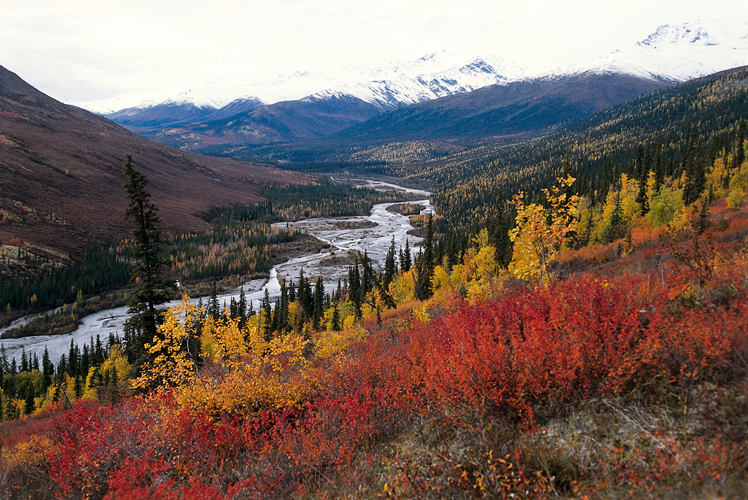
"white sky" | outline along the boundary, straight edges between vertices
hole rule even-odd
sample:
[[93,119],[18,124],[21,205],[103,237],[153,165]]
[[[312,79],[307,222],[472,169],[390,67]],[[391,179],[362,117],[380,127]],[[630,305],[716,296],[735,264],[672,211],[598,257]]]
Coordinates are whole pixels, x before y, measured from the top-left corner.
[[243,77],[266,78],[305,70],[320,73],[348,66],[362,67],[414,59],[441,49],[472,55],[493,54],[533,65],[560,67],[593,59],[645,38],[660,25],[715,19],[748,19],[748,0],[276,0],[45,0],[0,0],[0,63],[43,92],[65,102],[106,99],[128,92],[162,92]]

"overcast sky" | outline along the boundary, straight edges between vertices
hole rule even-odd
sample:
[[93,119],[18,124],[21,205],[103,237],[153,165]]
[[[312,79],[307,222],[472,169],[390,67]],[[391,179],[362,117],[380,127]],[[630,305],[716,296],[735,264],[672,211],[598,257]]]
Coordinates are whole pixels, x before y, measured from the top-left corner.
[[68,103],[104,99],[128,92],[162,92],[241,77],[267,78],[303,70],[321,73],[341,67],[360,67],[418,58],[440,49],[473,55],[492,54],[538,65],[558,67],[589,60],[645,38],[660,25],[712,19],[748,18],[748,0],[495,0],[280,0],[276,1],[136,0],[0,0],[0,64],[50,96]]

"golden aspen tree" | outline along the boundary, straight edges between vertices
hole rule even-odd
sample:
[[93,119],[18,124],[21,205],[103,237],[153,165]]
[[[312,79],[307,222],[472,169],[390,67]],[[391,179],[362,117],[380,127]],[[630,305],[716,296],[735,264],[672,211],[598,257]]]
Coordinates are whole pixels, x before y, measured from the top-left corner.
[[558,178],[557,183],[551,190],[542,189],[552,208],[548,211],[541,205],[535,203],[527,205],[523,202],[524,192],[517,193],[511,202],[517,210],[516,225],[510,232],[510,237],[514,245],[513,256],[509,268],[510,272],[517,277],[541,286],[551,282],[550,263],[576,228],[577,222],[571,213],[579,199],[576,195],[567,195],[566,191],[576,180],[568,174],[566,178]]

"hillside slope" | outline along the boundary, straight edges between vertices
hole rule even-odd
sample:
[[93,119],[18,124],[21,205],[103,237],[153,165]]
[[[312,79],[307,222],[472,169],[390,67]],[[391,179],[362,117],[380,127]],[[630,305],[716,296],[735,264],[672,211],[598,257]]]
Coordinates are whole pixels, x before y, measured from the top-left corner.
[[208,230],[209,224],[201,217],[213,208],[233,204],[250,204],[261,200],[262,185],[293,182],[295,174],[225,159],[206,157],[173,149],[150,141],[129,132],[107,119],[57,101],[34,89],[15,74],[0,66],[0,241],[5,244],[40,246],[56,252],[77,254],[93,242],[112,243],[128,236],[130,226],[122,218],[127,199],[122,185],[125,179],[122,166],[126,153],[133,156],[135,166],[149,177],[152,199],[160,208],[164,232],[170,234]]
[[483,220],[501,192],[505,198],[521,190],[534,198],[542,187],[549,185],[562,173],[564,163],[567,158],[573,175],[578,178],[580,192],[602,195],[622,171],[638,177],[635,166],[639,145],[648,154],[654,170],[658,148],[660,169],[663,175],[681,175],[686,156],[710,166],[715,154],[724,148],[728,137],[741,119],[748,119],[748,66],[708,76],[643,96],[598,114],[569,128],[544,137],[507,146],[488,144],[456,155],[410,165],[392,165],[386,169],[390,173],[433,182],[442,186],[433,198],[441,213],[456,222],[467,224]]

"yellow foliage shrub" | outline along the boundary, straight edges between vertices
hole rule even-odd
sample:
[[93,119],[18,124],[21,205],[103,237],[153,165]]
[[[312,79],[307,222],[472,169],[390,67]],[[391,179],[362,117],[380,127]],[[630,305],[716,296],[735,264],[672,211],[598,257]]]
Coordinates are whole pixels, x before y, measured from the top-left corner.
[[339,332],[330,331],[322,333],[316,342],[315,351],[315,356],[321,359],[325,359],[335,355],[345,350],[351,343],[365,339],[368,333],[359,325],[354,328],[348,328]]
[[[145,368],[142,376],[134,382],[134,387],[145,387],[155,381],[163,388],[174,387],[176,398],[181,406],[204,410],[213,415],[236,413],[251,414],[266,409],[299,405],[309,390],[307,369],[308,363],[303,354],[307,342],[297,335],[291,334],[266,341],[258,329],[252,326],[239,330],[238,322],[227,315],[216,321],[209,319],[202,321],[193,306],[185,295],[181,304],[169,309],[165,323],[158,329],[163,338],[149,346],[149,351],[157,356]],[[186,349],[186,339],[195,332],[195,326],[201,324],[204,350],[207,357],[206,365],[198,370],[194,360]]]

